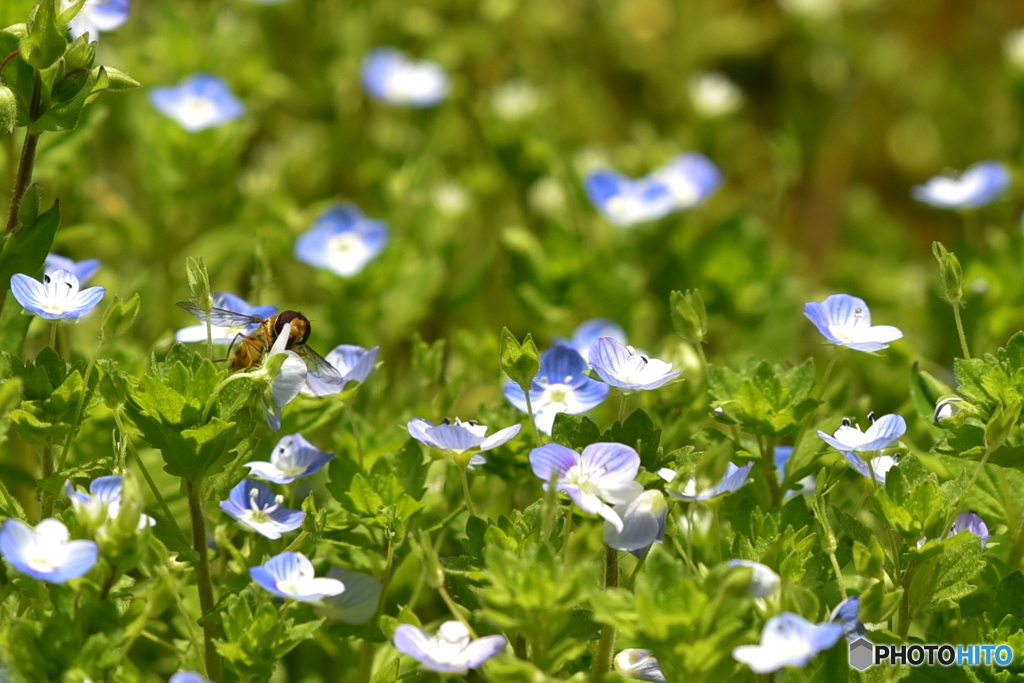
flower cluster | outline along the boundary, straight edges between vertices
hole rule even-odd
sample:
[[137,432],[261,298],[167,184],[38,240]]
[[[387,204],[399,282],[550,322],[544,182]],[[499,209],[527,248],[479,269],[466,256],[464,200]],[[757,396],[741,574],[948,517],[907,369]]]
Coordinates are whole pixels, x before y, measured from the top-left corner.
[[614,224],[625,227],[662,218],[671,213],[691,208],[703,202],[718,188],[722,181],[722,174],[714,164],[700,153],[686,153],[675,157],[672,161],[641,178],[633,180],[613,170],[599,170],[586,177],[585,188],[592,202],[605,217]]

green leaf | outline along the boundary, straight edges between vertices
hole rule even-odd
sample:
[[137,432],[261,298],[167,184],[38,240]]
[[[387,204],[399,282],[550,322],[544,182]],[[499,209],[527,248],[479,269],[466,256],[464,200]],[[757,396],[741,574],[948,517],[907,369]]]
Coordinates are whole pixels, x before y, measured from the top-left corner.
[[399,668],[399,659],[395,658],[383,666],[371,679],[371,683],[393,683],[398,680]]
[[424,493],[424,484],[431,461],[425,459],[420,442],[410,438],[395,455],[395,473],[405,492],[415,500],[420,500]]
[[50,252],[55,234],[60,222],[59,202],[55,201],[52,207],[37,217],[30,226],[10,235],[0,250],[0,284],[4,288],[9,287],[11,276],[19,272],[33,277],[41,272],[46,256]]
[[31,13],[27,26],[28,33],[21,41],[20,46],[21,54],[27,62],[37,69],[42,70],[51,66],[63,55],[67,45],[67,41],[64,36],[64,27],[57,23],[56,0],[42,0]]
[[361,516],[373,517],[380,513],[384,505],[382,498],[373,488],[362,474],[356,473],[352,479],[349,489],[340,502],[349,510]]
[[554,442],[575,450],[581,450],[587,446],[600,440],[601,432],[597,425],[587,417],[562,413],[557,413],[553,423],[552,438]]

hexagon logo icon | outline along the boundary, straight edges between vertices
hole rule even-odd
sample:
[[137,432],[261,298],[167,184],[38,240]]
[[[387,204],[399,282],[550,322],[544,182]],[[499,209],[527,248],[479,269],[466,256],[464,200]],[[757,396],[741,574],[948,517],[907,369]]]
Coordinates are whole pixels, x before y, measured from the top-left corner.
[[849,662],[850,666],[859,671],[863,671],[873,665],[873,644],[863,638],[859,638],[849,643]]

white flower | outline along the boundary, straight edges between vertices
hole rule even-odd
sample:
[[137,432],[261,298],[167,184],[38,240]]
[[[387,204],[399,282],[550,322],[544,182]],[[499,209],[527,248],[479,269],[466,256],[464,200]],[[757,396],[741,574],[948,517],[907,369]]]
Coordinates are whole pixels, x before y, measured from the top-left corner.
[[52,273],[44,274],[42,283],[24,274],[16,274],[11,277],[10,288],[13,295],[28,313],[34,314],[48,320],[68,319],[75,321],[90,311],[103,299],[106,290],[102,287],[92,287],[81,291],[78,278],[72,273],[66,270],[57,270]]
[[334,456],[318,449],[302,436],[298,434],[291,434],[282,438],[274,448],[269,462],[259,461],[247,463],[252,476],[279,484],[291,483],[296,479],[309,476],[321,470]]
[[753,561],[738,559],[728,560],[729,567],[748,567],[752,572],[751,584],[748,590],[751,597],[758,598],[766,598],[778,590],[781,585],[781,577],[770,568],[763,564]]
[[53,583],[62,583],[82,576],[92,569],[98,558],[99,548],[95,542],[86,540],[70,540],[68,528],[59,520],[50,518],[42,520],[34,529],[15,519],[5,520],[0,531],[0,554],[18,571],[34,578]]
[[653,656],[650,650],[634,648],[628,648],[621,651],[614,659],[614,667],[615,671],[629,678],[654,683],[666,683],[666,678],[658,662]]
[[1012,31],[1006,35],[1003,42],[1004,52],[1007,59],[1011,65],[1020,70],[1024,71],[1024,28],[1019,28]]
[[[744,485],[753,466],[753,462],[741,467],[729,462],[727,466],[726,473],[720,481],[710,488],[698,489],[696,478],[690,478],[680,491],[669,490],[669,495],[678,499],[694,501],[707,500],[739,489]],[[676,471],[668,468],[663,468],[658,471],[658,475],[664,480],[671,483],[677,475]]]
[[[473,421],[463,422],[457,418],[452,422],[446,419],[440,424],[436,425],[422,418],[413,418],[407,425],[409,433],[415,439],[434,448],[459,454],[474,450],[484,451],[497,448],[516,436],[521,429],[521,425],[517,424],[498,431],[490,436],[486,435],[488,428]],[[484,456],[474,455],[469,464],[474,466],[486,463]]]
[[497,116],[503,120],[510,122],[518,121],[527,117],[537,109],[539,102],[537,90],[531,83],[525,80],[520,79],[509,81],[497,87],[491,95],[491,105]]
[[305,361],[294,352],[285,349],[290,336],[291,322],[284,324],[271,349],[264,357],[260,369],[250,374],[255,380],[263,382],[262,406],[268,425],[272,431],[277,432],[281,429],[282,408],[299,394],[307,379],[308,370]]
[[949,176],[935,176],[922,185],[918,185],[912,188],[912,195],[914,199],[938,208],[950,209],[975,208],[984,206],[992,202],[1004,193],[1010,182],[1009,170],[1004,163],[989,160],[977,163],[968,168],[957,178]]
[[891,326],[872,326],[870,310],[862,299],[845,294],[835,294],[828,297],[822,302],[809,302],[805,304],[804,314],[831,343],[865,352],[873,352],[888,348],[888,343],[902,338],[903,334],[898,328]]
[[662,542],[664,535],[668,508],[663,494],[657,490],[646,490],[628,502],[615,505],[613,509],[622,521],[622,528],[618,529],[609,521],[605,522],[604,539],[605,544],[614,549],[642,554],[655,542]]
[[692,106],[698,115],[707,118],[714,118],[724,116],[735,112],[742,106],[744,98],[743,93],[735,84],[724,75],[718,72],[698,73],[689,79],[688,91]]
[[844,634],[844,627],[840,624],[824,624],[816,625],[793,613],[785,612],[768,620],[763,628],[760,645],[749,645],[736,647],[732,652],[734,659],[749,666],[752,671],[763,674],[776,671],[786,666],[803,667],[817,654],[834,646]]
[[432,107],[447,97],[449,88],[447,75],[438,63],[427,61],[414,62],[410,60],[401,52],[393,48],[378,48],[367,54],[362,63],[362,80],[364,88],[370,95],[387,103],[418,108]]
[[301,553],[286,551],[272,558],[263,565],[250,568],[250,576],[263,588],[279,596],[303,602],[315,602],[328,597],[339,595],[346,589],[341,581],[330,578],[318,578],[309,559]]
[[399,625],[394,632],[393,641],[395,648],[419,661],[427,669],[437,672],[464,675],[471,669],[479,668],[487,660],[495,656],[504,650],[507,644],[505,637],[500,635],[487,636],[472,640],[468,629],[460,621],[446,621],[439,627],[437,635],[433,637],[417,627],[407,624]]

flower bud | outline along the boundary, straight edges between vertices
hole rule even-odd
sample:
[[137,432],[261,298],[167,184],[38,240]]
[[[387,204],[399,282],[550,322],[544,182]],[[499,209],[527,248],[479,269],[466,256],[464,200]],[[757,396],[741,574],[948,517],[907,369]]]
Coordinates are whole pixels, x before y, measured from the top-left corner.
[[947,251],[940,242],[936,241],[933,244],[933,253],[939,265],[944,297],[953,305],[958,305],[962,299],[962,269],[958,259],[953,253]]
[[705,339],[708,327],[706,309],[699,290],[695,289],[684,292],[672,291],[670,301],[670,310],[672,322],[675,330],[684,340],[693,344],[701,344]]
[[961,397],[947,397],[937,402],[933,416],[933,420],[936,425],[949,430],[953,430],[961,426],[970,412],[969,405]]
[[531,335],[527,334],[521,345],[508,328],[503,328],[501,335],[500,358],[500,365],[503,372],[512,380],[522,388],[524,392],[529,392],[534,378],[539,371],[540,366],[539,353]]
[[16,98],[12,90],[4,85],[0,85],[0,135],[6,135],[13,132],[17,124],[17,103]]

